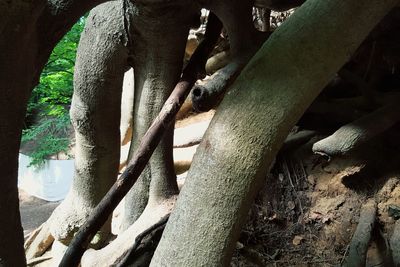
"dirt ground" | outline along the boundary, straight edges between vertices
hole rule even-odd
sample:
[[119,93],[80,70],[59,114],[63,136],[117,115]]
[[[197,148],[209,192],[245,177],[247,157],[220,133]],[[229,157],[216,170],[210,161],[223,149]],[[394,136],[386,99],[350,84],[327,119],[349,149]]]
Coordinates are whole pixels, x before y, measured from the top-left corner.
[[53,211],[59,204],[61,202],[49,202],[35,197],[30,195],[21,189],[19,189],[20,209],[22,225],[24,230],[24,236],[27,237],[32,231],[38,227],[47,220]]
[[366,266],[391,266],[386,256],[388,252],[387,242],[393,231],[395,220],[392,209],[400,209],[400,167],[398,163],[399,140],[390,135],[399,133],[397,129],[372,141],[345,157],[340,157],[329,160],[320,156],[311,154],[311,145],[322,137],[315,138],[299,149],[279,156],[271,173],[266,180],[265,188],[259,194],[251,211],[246,225],[243,230],[231,266],[340,266],[344,261],[349,249],[349,244],[359,221],[360,207],[369,199],[375,199],[377,206],[377,222],[368,251]]

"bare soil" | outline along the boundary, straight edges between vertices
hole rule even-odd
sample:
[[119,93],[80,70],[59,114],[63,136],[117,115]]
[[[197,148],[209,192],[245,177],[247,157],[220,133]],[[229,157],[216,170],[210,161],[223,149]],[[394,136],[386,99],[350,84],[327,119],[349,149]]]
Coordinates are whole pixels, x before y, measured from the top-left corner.
[[34,230],[47,220],[50,216],[53,211],[61,202],[49,202],[35,197],[30,195],[21,189],[19,189],[20,209],[22,226],[24,230],[24,236],[26,237]]
[[399,130],[394,128],[391,132],[377,138],[347,156],[328,160],[311,152],[311,145],[321,138],[315,138],[296,151],[278,156],[274,167],[249,214],[248,221],[241,234],[231,266],[339,266],[343,263],[348,252],[350,241],[359,221],[360,206],[372,197],[378,203],[377,220],[368,252],[366,266],[389,266],[387,256],[388,248],[386,244],[392,233],[395,221],[391,209],[400,207],[400,166],[398,162],[399,140],[393,137],[399,134]]

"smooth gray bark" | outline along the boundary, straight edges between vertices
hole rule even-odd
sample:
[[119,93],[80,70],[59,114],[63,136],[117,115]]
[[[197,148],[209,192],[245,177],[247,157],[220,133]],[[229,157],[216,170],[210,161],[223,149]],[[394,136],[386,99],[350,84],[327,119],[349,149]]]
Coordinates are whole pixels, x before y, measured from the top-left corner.
[[362,206],[361,210],[358,224],[350,243],[349,252],[345,262],[342,266],[345,267],[361,267],[366,265],[367,253],[370,240],[371,240],[372,232],[375,226],[377,207],[376,201],[372,199],[368,201]]
[[[133,137],[131,149],[131,154],[137,147],[140,140],[159,112],[178,80],[181,72],[183,58],[191,17],[196,14],[196,8],[181,4],[185,1],[179,1],[170,7],[159,4],[145,4],[140,1],[136,4],[137,10],[133,19],[133,37],[136,41],[133,45],[134,55],[133,60],[134,64],[135,82]],[[122,228],[126,229],[138,218],[148,203],[159,201],[178,193],[178,189],[174,170],[172,150],[173,142],[173,124],[165,135],[152,156],[149,163],[136,183],[125,199],[125,210]]]
[[[130,21],[129,14],[132,14],[133,5],[126,6],[122,1],[112,1],[101,5],[91,11],[80,39],[74,73],[74,91],[70,113],[75,132],[76,141],[75,158],[75,170],[72,186],[66,198],[62,203],[53,213],[50,219],[52,233],[56,240],[68,245],[73,235],[84,222],[115,181],[118,173],[120,148],[120,135],[119,128],[120,124],[122,85],[124,73],[128,66],[129,40],[129,25],[126,25],[126,21]],[[110,220],[103,228],[104,238],[110,233]]]
[[390,238],[390,246],[393,260],[394,266],[398,267],[399,265],[400,267],[400,220],[398,220],[395,224],[395,225],[392,236]]
[[297,121],[321,90],[327,84],[334,74],[348,59],[367,34],[392,7],[396,4],[397,0],[376,0],[368,1],[348,0],[344,1],[332,0],[323,1],[308,0],[276,31],[246,67],[221,104],[197,152],[188,176],[152,261],[150,266],[228,266],[241,227],[254,197],[284,139]]
[[344,155],[357,147],[362,145],[371,139],[388,130],[400,120],[400,107],[397,102],[385,106],[350,123],[345,125],[340,128],[330,136],[319,141],[314,144],[312,149],[314,153],[330,156]]

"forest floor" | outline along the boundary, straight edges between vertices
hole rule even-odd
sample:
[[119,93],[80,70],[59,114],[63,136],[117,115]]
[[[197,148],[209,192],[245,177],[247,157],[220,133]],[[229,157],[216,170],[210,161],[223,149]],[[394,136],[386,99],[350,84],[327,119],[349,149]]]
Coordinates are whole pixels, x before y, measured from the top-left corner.
[[[265,186],[258,195],[249,215],[248,220],[241,233],[231,265],[235,267],[244,266],[339,266],[345,260],[353,234],[358,224],[361,206],[369,199],[374,199],[377,204],[377,226],[373,234],[367,256],[367,266],[384,266],[388,240],[393,230],[396,216],[400,217],[400,167],[397,155],[400,150],[400,140],[395,137],[400,135],[400,127],[394,127],[391,131],[374,139],[346,156],[329,159],[312,153],[311,146],[324,136],[315,137],[298,149],[279,154],[270,174],[266,178]],[[49,202],[38,199],[20,191],[20,210],[25,235],[45,222],[59,202]]]
[[279,155],[270,175],[266,179],[265,186],[259,194],[250,212],[246,225],[242,231],[231,266],[341,266],[348,252],[351,239],[359,221],[360,207],[370,199],[374,199],[377,204],[377,225],[373,232],[367,255],[367,266],[389,266],[386,259],[388,241],[393,231],[395,220],[400,214],[400,166],[397,161],[400,144],[398,139],[399,129],[392,129],[389,133],[380,136],[348,155],[328,160],[312,153],[311,148],[312,144],[322,138],[318,136],[294,152]]

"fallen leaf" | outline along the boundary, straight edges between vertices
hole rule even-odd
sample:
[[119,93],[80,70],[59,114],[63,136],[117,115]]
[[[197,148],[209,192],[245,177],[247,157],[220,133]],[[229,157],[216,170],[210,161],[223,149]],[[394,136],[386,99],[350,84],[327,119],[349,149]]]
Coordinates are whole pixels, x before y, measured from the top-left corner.
[[292,240],[293,245],[297,246],[301,244],[301,243],[304,238],[304,236],[302,235],[296,235],[293,240],[293,242]]

